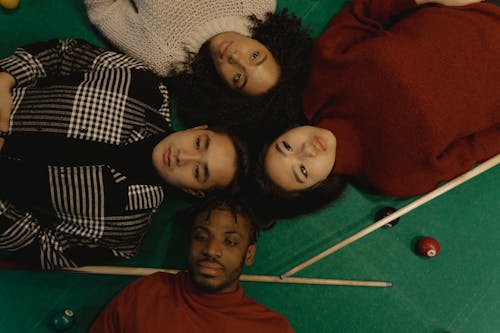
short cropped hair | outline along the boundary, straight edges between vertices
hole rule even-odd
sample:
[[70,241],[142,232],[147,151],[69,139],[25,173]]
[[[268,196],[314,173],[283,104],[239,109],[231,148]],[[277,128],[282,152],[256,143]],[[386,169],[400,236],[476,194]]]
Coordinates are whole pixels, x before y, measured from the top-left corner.
[[207,219],[209,218],[212,211],[217,210],[230,211],[234,218],[234,223],[238,223],[238,216],[242,216],[248,220],[250,227],[249,240],[249,244],[255,244],[261,229],[262,221],[244,197],[237,195],[220,194],[211,195],[202,200],[198,201],[197,203],[181,213],[178,217],[178,221],[187,221],[190,223],[194,223],[195,219],[201,214],[207,213]]

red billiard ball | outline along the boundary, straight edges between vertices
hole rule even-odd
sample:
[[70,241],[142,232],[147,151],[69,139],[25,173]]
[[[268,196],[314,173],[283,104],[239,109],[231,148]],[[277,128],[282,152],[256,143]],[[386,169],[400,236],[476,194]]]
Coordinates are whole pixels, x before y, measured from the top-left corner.
[[416,248],[418,252],[418,253],[426,257],[432,257],[437,256],[440,250],[440,246],[439,242],[435,239],[431,237],[424,237],[420,239],[419,239],[417,243],[416,244]]

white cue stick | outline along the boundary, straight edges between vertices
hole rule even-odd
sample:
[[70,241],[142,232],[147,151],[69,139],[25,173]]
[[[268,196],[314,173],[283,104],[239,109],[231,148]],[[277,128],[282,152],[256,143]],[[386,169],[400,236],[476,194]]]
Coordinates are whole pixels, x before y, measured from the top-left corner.
[[378,229],[393,220],[407,213],[450,190],[455,187],[473,178],[500,163],[500,154],[497,155],[482,163],[476,167],[461,175],[438,188],[424,195],[418,199],[389,215],[372,224],[368,227],[362,230],[333,246],[286,272],[279,276],[283,279],[288,279],[292,275],[322,259],[361,238]]
[[[342,280],[309,278],[303,278],[291,277],[284,280],[277,276],[257,275],[246,275],[244,274],[239,277],[241,281],[257,282],[280,283],[306,284],[321,285],[361,286],[368,287],[388,287],[392,286],[392,282],[374,281]],[[117,266],[82,266],[84,267],[72,268],[68,268],[62,269],[65,271],[82,273],[97,274],[144,276],[159,272],[166,272],[174,274],[180,271],[179,270],[171,269],[149,268]]]

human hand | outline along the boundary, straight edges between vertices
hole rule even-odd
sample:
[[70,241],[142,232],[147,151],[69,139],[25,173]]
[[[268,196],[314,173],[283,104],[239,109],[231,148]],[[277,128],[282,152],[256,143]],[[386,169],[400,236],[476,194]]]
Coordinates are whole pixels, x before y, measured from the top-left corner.
[[[11,91],[15,84],[15,79],[9,74],[5,72],[0,72],[0,131],[4,132],[8,132],[9,130],[11,111],[12,113],[12,104],[13,104]],[[1,151],[5,142],[5,138],[0,138],[0,151]]]
[[415,2],[419,5],[431,3],[439,4],[447,6],[463,6],[471,4],[476,3],[482,2],[484,0],[415,0]]

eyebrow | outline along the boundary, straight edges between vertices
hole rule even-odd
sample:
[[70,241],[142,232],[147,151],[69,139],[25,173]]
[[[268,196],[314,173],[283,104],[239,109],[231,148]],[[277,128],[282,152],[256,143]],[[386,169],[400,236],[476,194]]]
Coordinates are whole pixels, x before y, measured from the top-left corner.
[[[202,225],[196,225],[193,227],[193,231],[195,231],[199,229],[208,233],[211,233],[210,229]],[[229,235],[237,235],[243,238],[243,234],[235,230],[228,230],[230,231],[225,231],[224,234]]]
[[[206,183],[208,180],[210,175],[209,170],[207,163],[203,163],[202,167],[204,172],[204,175],[202,180],[201,181],[202,183]],[[209,149],[211,141],[211,138],[207,135],[205,135],[205,146],[204,148],[206,152]]]
[[203,163],[203,166],[204,176],[202,180],[202,183],[206,183],[208,181],[209,175],[209,169],[207,164],[205,163]]
[[275,145],[275,148],[281,155],[286,156],[286,155],[278,144],[277,142]]
[[267,53],[263,58],[256,63],[255,64],[254,66],[258,66],[265,62],[267,59]]
[[[303,184],[304,182],[304,181],[300,179],[298,174],[292,164],[291,169],[291,170],[296,181]],[[286,157],[286,155],[278,144],[277,142],[275,145],[275,148],[281,155]]]
[[238,89],[243,90],[246,85],[248,81],[248,75],[246,72],[244,76],[244,80],[243,82],[239,87]]
[[193,227],[193,231],[197,229],[200,229],[204,231],[209,231],[209,229],[201,225],[196,225],[194,226]]
[[227,235],[231,235],[235,234],[233,235],[239,235],[237,236],[243,237],[243,236],[240,232],[236,231],[226,231],[225,234]]
[[204,136],[206,137],[205,141],[206,139],[205,144],[205,150],[208,150],[209,147],[211,142],[211,138],[207,135]]
[[194,225],[192,228],[191,232],[191,236],[194,236],[195,233],[199,231],[202,232],[206,233],[211,235],[212,234],[209,228],[206,227],[202,225]]
[[296,181],[302,184],[304,183],[304,181],[300,179],[296,171],[292,165],[291,168],[293,174]]

